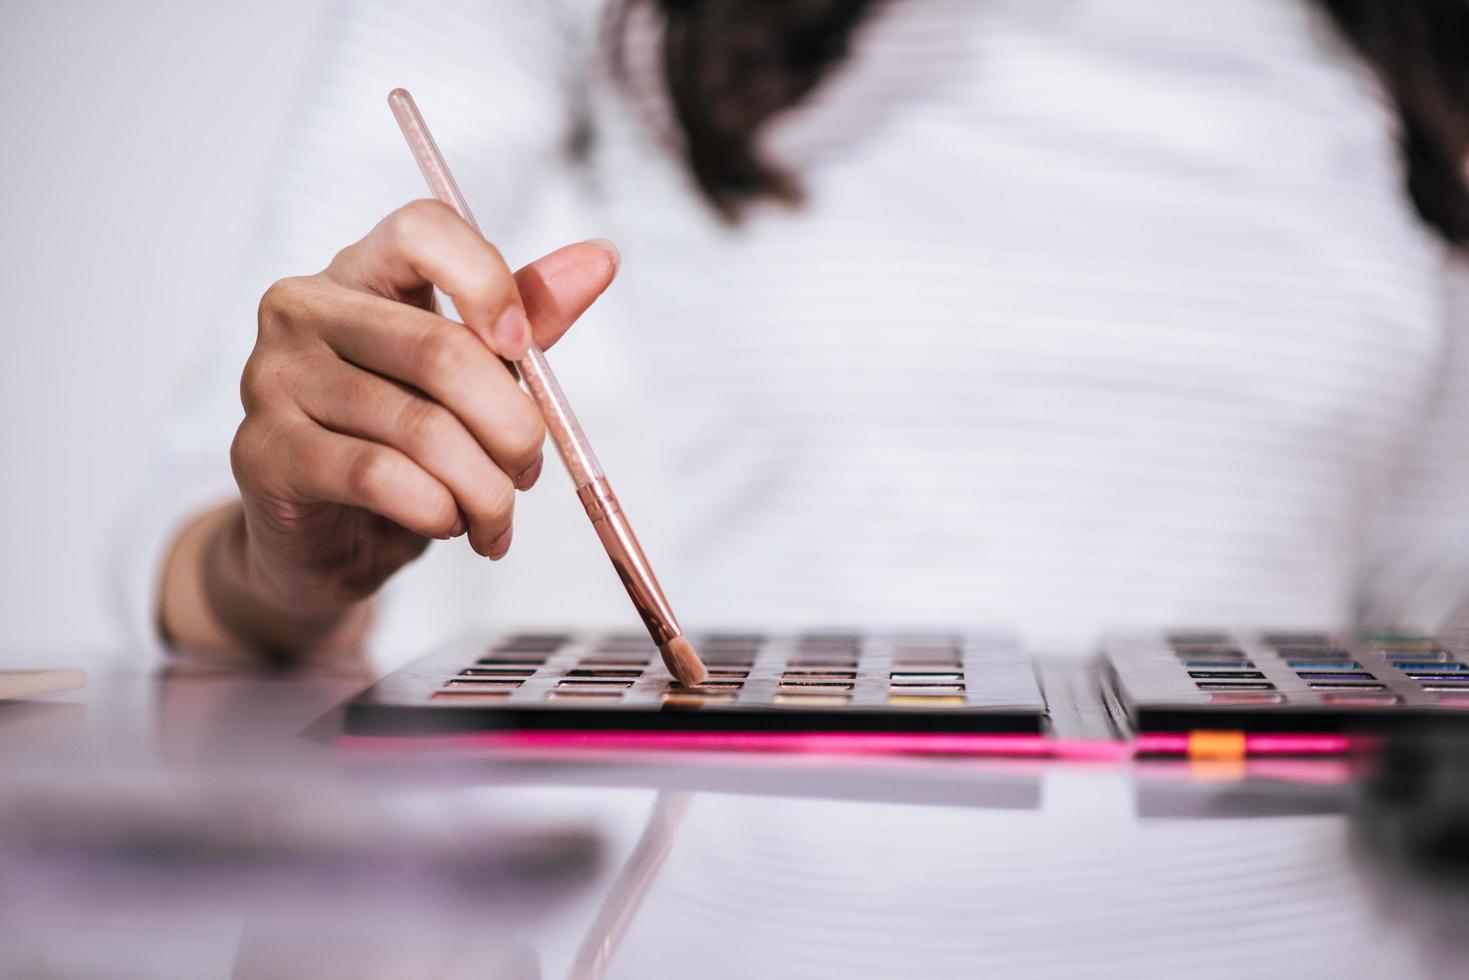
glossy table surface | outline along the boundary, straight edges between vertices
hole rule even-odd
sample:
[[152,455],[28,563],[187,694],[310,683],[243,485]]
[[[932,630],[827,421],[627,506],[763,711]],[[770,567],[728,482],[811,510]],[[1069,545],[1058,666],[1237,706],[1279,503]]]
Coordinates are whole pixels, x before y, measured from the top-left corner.
[[87,688],[0,706],[0,975],[160,977],[977,977],[1445,977],[1469,975],[1469,930],[1454,887],[1425,882],[1381,859],[1364,841],[1360,784],[1340,762],[1252,769],[1172,763],[1070,764],[988,760],[712,754],[538,757],[340,752],[340,703],[374,679],[369,669],[348,663],[282,673],[249,661],[175,661],[160,669],[115,656],[52,657],[0,666],[84,666]]

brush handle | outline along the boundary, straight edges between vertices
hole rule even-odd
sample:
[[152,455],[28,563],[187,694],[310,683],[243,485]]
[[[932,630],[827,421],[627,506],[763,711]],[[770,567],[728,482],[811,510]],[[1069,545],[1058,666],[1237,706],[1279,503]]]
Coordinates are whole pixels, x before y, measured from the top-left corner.
[[[526,355],[514,364],[544,418],[549,436],[578,491],[605,479],[601,466],[543,352],[532,339]],[[454,209],[461,219],[483,234],[412,97],[405,89],[397,88],[388,95],[388,102],[433,196]]]
[[[690,684],[703,680],[703,666],[691,649],[685,659],[698,666],[695,672],[664,647],[681,636],[680,628],[633,531],[543,353],[532,340],[525,357],[514,363],[542,415],[549,435],[606,552],[655,643],[676,676]],[[464,221],[483,235],[411,95],[401,87],[390,92],[388,102],[434,197],[452,207]]]

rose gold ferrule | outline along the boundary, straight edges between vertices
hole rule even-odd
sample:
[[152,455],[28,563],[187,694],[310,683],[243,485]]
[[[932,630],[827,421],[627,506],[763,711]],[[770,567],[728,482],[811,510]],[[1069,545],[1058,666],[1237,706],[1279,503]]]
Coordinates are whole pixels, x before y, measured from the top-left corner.
[[681,630],[631,527],[606,479],[599,478],[578,488],[577,494],[622,582],[656,644],[661,645],[679,636]]

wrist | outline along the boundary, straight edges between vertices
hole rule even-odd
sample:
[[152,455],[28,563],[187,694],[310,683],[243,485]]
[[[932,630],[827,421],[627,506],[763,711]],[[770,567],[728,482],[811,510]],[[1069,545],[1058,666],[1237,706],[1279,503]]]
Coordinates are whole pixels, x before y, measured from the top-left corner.
[[304,653],[327,647],[355,646],[366,624],[367,602],[327,599],[310,589],[293,589],[263,567],[254,549],[243,507],[235,506],[212,527],[204,543],[200,560],[200,576],[205,597],[214,619],[239,645],[262,650],[291,653]]

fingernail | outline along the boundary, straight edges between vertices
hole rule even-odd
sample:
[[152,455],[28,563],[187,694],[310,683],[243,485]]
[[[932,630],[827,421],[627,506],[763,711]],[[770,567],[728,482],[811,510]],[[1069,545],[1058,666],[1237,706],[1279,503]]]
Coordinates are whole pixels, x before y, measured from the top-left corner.
[[506,308],[497,319],[492,332],[499,352],[513,360],[523,356],[529,333],[529,326],[523,310],[518,306],[513,305]]
[[594,245],[604,250],[612,261],[614,266],[614,270],[620,269],[621,259],[620,251],[616,245],[611,241],[605,238],[593,238],[586,240],[586,243]]
[[522,491],[530,489],[540,476],[543,466],[543,456],[538,456],[537,460],[523,471],[514,480],[515,486]]
[[490,546],[488,552],[488,557],[492,560],[499,560],[508,552],[513,534],[513,527],[503,532]]
[[456,516],[455,521],[448,534],[448,538],[456,538],[466,533],[467,527],[462,514]]

